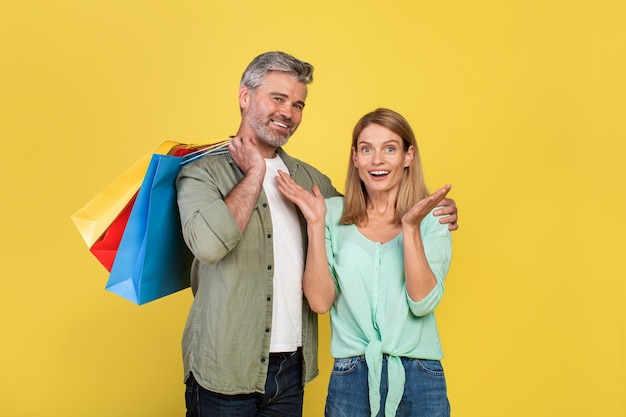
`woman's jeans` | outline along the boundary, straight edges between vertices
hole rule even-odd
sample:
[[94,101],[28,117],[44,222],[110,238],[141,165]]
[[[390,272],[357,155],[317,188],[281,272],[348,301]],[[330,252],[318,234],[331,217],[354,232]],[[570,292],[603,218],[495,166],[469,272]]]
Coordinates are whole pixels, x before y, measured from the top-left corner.
[[[396,417],[450,417],[450,407],[447,396],[446,384],[443,369],[440,361],[403,358],[401,360],[405,370],[406,379],[403,396],[397,411]],[[331,374],[325,411],[325,417],[370,417],[368,382],[368,368],[364,356],[356,357],[335,359],[333,370]],[[383,417],[388,384],[387,373],[387,356],[383,358],[382,377],[380,388],[381,402],[381,407],[377,417]]]
[[257,393],[236,395],[223,395],[201,388],[191,374],[186,382],[186,392],[185,396],[187,409],[186,417],[301,417],[303,400],[302,371],[302,353],[300,348],[297,352],[270,354],[270,358],[264,394]]

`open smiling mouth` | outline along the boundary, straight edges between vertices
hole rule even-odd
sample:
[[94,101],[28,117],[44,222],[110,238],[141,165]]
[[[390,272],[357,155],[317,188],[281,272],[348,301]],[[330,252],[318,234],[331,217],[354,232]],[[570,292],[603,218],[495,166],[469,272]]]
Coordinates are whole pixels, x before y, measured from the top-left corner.
[[369,174],[375,177],[382,177],[387,175],[391,172],[390,171],[382,170],[378,170],[376,171],[368,171]]
[[272,119],[272,123],[277,126],[284,129],[289,129],[290,127],[289,125],[273,120]]

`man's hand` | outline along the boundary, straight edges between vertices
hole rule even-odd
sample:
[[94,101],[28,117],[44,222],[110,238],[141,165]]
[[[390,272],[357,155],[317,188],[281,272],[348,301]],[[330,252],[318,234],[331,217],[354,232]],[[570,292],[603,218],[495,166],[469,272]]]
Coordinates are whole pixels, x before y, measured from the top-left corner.
[[244,232],[248,224],[255,206],[256,202],[261,191],[266,169],[265,160],[252,139],[246,138],[234,137],[228,146],[229,152],[233,159],[244,175],[243,179],[224,197],[224,202],[234,217],[241,231]]
[[266,166],[264,158],[256,146],[256,144],[253,139],[245,137],[238,137],[234,136],[228,146],[228,149],[230,154],[237,165],[245,175],[252,174],[256,174],[257,179],[259,175],[264,178]]
[[436,216],[443,216],[438,220],[443,224],[448,224],[450,231],[456,231],[459,227],[458,222],[458,210],[455,203],[453,199],[447,197],[441,200],[438,205],[440,207],[432,213]]

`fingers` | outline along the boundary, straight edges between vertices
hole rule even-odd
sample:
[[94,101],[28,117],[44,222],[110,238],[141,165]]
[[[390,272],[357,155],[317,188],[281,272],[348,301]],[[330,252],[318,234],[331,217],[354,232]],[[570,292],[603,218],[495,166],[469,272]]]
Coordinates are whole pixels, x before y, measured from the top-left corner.
[[317,184],[313,184],[312,188],[312,192],[315,197],[318,198],[322,197],[323,199],[323,196]]
[[301,192],[305,190],[297,184],[288,174],[278,169],[278,174],[276,177],[277,182],[279,191],[288,199],[296,204]]
[[278,189],[286,199],[298,206],[308,223],[311,224],[323,223],[326,211],[325,201],[318,186],[313,185],[310,193],[298,184],[285,172],[279,170],[276,177]]
[[439,207],[434,212],[434,216],[444,216],[446,215],[454,217],[454,221],[456,221],[457,213],[458,213],[458,209],[454,200],[450,198],[443,198],[439,203]]
[[281,170],[277,170],[278,174],[276,178],[278,182],[283,188],[295,190],[300,187],[291,177],[290,175]]
[[456,210],[455,206],[443,205],[443,201],[439,202],[440,207],[435,210],[434,213],[435,216],[453,215],[456,214]]
[[233,136],[230,141],[228,145],[229,150],[230,149],[242,149],[242,148],[250,145],[254,146],[256,143],[252,138],[244,137]]
[[453,211],[452,211],[450,207],[444,207],[436,210],[432,213],[436,216],[441,216],[440,221],[442,223],[453,223],[457,221],[458,217],[457,213]]
[[230,154],[237,166],[241,169],[244,174],[252,173],[265,174],[265,162],[261,154],[255,145],[255,142],[251,138],[234,136],[228,145],[228,149]]
[[452,186],[446,185],[441,189],[436,191],[434,194],[436,194],[447,188],[443,198],[438,202],[438,208],[432,213],[436,216],[440,216],[439,221],[442,224],[447,224],[450,231],[458,230],[459,226],[457,222],[458,218],[458,210],[455,202],[453,199],[446,197],[451,187]]
[[241,137],[233,136],[230,141],[228,145],[229,148],[234,147],[232,148],[239,146],[237,145],[241,145],[243,143],[243,139]]
[[447,215],[449,216],[444,216],[439,218],[439,222],[442,224],[448,224],[448,227],[450,231],[454,231],[458,229],[459,227],[458,223],[457,222],[457,216],[455,215]]
[[421,200],[404,215],[402,221],[407,226],[411,225],[415,226],[420,224],[424,217],[434,209],[439,206],[441,201],[445,199],[447,194],[451,189],[451,184],[447,184]]
[[451,184],[447,184],[430,195],[438,202],[439,202],[446,198],[447,195],[451,189]]
[[440,206],[450,206],[455,207],[456,205],[455,200],[451,198],[446,196],[441,202]]
[[440,202],[444,199],[451,188],[449,184],[437,190],[427,197],[422,200],[425,208],[429,211],[440,205]]

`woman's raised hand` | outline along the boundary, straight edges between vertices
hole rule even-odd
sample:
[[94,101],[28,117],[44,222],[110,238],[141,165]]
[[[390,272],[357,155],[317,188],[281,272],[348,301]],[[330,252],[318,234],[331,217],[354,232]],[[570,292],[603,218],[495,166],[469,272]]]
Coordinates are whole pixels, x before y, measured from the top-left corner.
[[326,213],[326,206],[324,197],[321,193],[318,186],[314,184],[310,193],[298,184],[285,172],[279,170],[276,178],[279,191],[290,201],[297,205],[300,210],[309,224],[324,222]]
[[408,211],[402,218],[402,224],[405,225],[419,226],[421,222],[446,196],[451,189],[451,185],[448,184],[421,200]]

